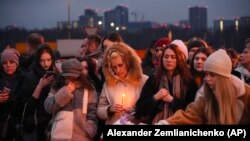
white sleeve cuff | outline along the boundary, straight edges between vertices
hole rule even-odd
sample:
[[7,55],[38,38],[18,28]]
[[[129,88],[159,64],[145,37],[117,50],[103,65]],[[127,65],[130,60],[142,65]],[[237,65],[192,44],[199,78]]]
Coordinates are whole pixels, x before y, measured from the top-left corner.
[[169,123],[165,120],[160,120],[160,121],[154,124],[155,125],[169,125]]

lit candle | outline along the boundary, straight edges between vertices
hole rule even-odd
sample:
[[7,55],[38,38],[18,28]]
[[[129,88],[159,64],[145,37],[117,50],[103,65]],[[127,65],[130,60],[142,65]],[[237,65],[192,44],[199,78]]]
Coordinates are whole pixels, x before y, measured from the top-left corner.
[[122,107],[123,105],[125,95],[126,96],[123,92],[122,97]]

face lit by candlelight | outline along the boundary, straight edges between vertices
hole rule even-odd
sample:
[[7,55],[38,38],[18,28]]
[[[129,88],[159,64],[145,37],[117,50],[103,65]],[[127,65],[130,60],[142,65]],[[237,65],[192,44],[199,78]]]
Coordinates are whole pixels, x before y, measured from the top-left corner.
[[117,53],[112,53],[111,57],[112,57],[110,61],[112,70],[114,71],[115,75],[119,76],[120,78],[124,78],[126,77],[128,73],[128,69],[127,65],[124,61],[122,57],[122,56]]

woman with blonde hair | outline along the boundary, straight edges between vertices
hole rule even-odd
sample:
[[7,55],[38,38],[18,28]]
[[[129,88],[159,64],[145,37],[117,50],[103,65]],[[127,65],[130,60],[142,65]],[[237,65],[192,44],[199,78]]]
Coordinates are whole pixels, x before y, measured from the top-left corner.
[[146,81],[148,77],[145,75],[143,75],[141,65],[140,66],[141,61],[139,57],[133,49],[129,46],[123,43],[117,43],[109,47],[105,52],[103,64],[103,70],[105,78],[105,82],[100,96],[98,105],[97,114],[100,119],[106,120],[106,124],[113,124],[119,119],[126,113],[130,114],[134,111],[135,105],[140,95],[142,87]]
[[185,111],[181,110],[177,111],[173,116],[160,121],[156,124],[250,124],[250,113],[248,108],[250,107],[250,87],[235,76],[231,75],[232,63],[230,59],[225,50],[220,49],[209,56],[205,62],[204,67],[205,73],[205,82],[202,86],[197,93],[196,99],[193,103],[189,104]]

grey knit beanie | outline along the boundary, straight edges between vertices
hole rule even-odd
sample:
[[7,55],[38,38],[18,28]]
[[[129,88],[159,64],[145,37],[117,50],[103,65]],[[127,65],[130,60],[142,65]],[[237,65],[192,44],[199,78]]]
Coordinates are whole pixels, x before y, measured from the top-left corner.
[[65,61],[62,64],[62,76],[68,76],[75,77],[79,77],[82,72],[83,68],[81,63],[76,59],[69,59]]

